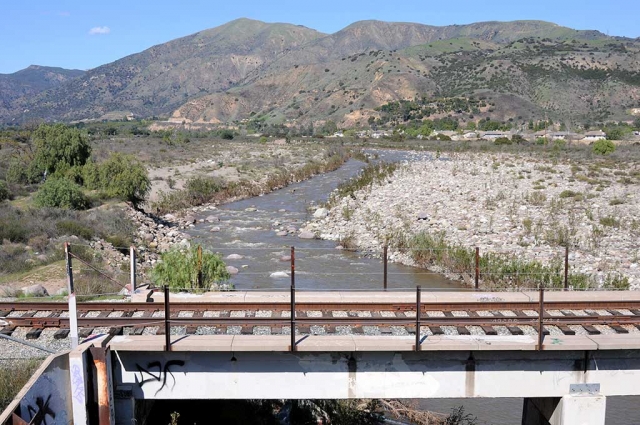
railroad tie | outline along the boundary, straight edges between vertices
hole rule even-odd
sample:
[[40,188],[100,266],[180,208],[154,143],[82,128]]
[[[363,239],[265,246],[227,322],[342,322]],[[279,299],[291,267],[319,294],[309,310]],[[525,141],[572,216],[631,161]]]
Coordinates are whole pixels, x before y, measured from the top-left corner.
[[93,332],[94,328],[90,327],[86,327],[88,328],[80,328],[78,331],[78,337],[81,338],[86,338],[90,336]]
[[53,334],[54,339],[65,339],[68,335],[70,332],[70,330],[68,329],[59,329]]
[[0,317],[4,318],[5,317],[9,315],[13,310],[0,310]]
[[[145,326],[135,326],[132,332],[133,335],[140,335],[144,332]],[[141,317],[147,319],[147,318],[151,318],[155,311],[153,311],[145,310],[142,315]]]
[[564,335],[575,335],[575,331],[568,326],[566,325],[556,325]]
[[41,328],[31,328],[27,333],[26,335],[26,339],[29,340],[36,339],[40,336],[43,329]]
[[356,326],[351,326],[351,331],[353,334],[357,334],[360,335],[364,334],[364,331],[360,325],[354,325]]
[[623,327],[618,324],[610,324],[609,327],[613,329],[616,333],[623,334],[628,334],[629,332],[629,330]]
[[523,330],[519,327],[515,326],[507,326],[508,331],[513,335],[524,335],[524,334]]
[[456,329],[459,335],[471,335],[471,333],[467,327],[463,326],[457,326]]
[[1,329],[0,330],[0,334],[11,336],[14,331],[15,331],[16,327],[14,326],[6,326]]
[[123,335],[123,327],[111,327],[108,332],[109,335]]
[[[444,333],[444,332],[440,326],[428,326],[428,328],[434,336],[435,335],[443,335]],[[415,327],[413,333],[415,334]]]
[[[196,333],[198,328],[198,324],[190,324],[186,326],[186,333],[190,335],[192,335]],[[194,311],[192,317],[193,318],[202,318],[205,312],[201,311]]]
[[391,335],[392,333],[392,331],[390,327],[388,326],[381,326],[380,325],[379,330],[382,335]]
[[[481,328],[486,335],[497,335],[497,332],[493,326],[481,325],[480,326]],[[479,314],[475,311],[469,311],[468,313],[469,317],[479,317]],[[493,314],[493,312],[490,313]]]
[[582,327],[586,330],[589,335],[597,335],[601,333],[598,329],[591,325],[582,325]]

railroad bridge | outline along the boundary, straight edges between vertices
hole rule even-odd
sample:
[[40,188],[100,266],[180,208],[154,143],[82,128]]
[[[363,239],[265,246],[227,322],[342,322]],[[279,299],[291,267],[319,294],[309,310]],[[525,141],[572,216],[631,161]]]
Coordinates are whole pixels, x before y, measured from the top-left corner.
[[[205,294],[199,297],[146,291],[134,295],[131,303],[86,303],[77,305],[79,335],[91,335],[71,351],[49,357],[1,417],[0,423],[130,424],[132,419],[141,420],[140,401],[223,399],[467,398],[498,397],[524,397],[523,424],[605,424],[606,396],[640,395],[640,293],[632,291],[608,292],[411,292],[237,292]],[[14,327],[57,327],[61,337],[68,337],[70,324],[65,304],[1,305],[5,335]],[[47,317],[34,317],[36,311],[51,311]]]

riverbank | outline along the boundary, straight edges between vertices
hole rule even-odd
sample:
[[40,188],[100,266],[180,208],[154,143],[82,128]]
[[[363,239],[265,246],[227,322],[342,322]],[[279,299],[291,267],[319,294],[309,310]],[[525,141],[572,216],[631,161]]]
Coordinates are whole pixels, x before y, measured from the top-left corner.
[[[472,248],[479,247],[482,254],[490,253],[512,257],[522,262],[537,262],[543,265],[558,265],[563,259],[565,245],[569,246],[570,273],[590,276],[595,284],[601,286],[614,280],[618,286],[628,285],[635,290],[640,286],[639,245],[640,227],[639,171],[638,164],[619,164],[594,159],[589,162],[553,160],[528,156],[497,153],[452,153],[433,160],[422,160],[404,165],[389,178],[334,201],[326,217],[318,218],[307,224],[307,228],[326,240],[346,240],[363,250],[379,253],[386,242],[390,244],[389,260],[411,265],[416,265],[416,256],[402,248],[398,242],[418,235],[429,236],[444,243],[439,246]],[[452,270],[436,262],[436,271],[449,272],[461,279],[471,274],[473,270]]]

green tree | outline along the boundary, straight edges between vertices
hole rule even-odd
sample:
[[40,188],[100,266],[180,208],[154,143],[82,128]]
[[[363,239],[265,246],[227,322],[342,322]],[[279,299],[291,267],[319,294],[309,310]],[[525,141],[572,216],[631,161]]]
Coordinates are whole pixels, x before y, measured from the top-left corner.
[[608,140],[599,140],[594,143],[593,148],[593,152],[600,155],[607,155],[614,152],[616,148],[615,144],[612,141]]
[[[199,262],[197,245],[184,250],[173,249],[161,255],[161,261],[156,264],[151,273],[152,280],[158,285],[167,285],[173,289],[185,289],[198,288],[198,268]],[[221,260],[219,256],[207,250],[202,249],[202,256],[201,268],[202,280],[202,286],[198,289],[207,289],[211,284],[222,282],[228,280],[230,276],[226,269],[225,263]]]
[[88,203],[80,186],[69,180],[62,178],[51,178],[44,182],[40,187],[34,198],[35,205],[39,207],[49,207],[80,210],[88,207]]
[[331,135],[337,132],[338,130],[337,124],[333,121],[331,120],[327,120],[329,121],[326,121],[321,130],[322,134],[327,135]]
[[136,208],[139,204],[143,203],[151,188],[150,182],[146,168],[137,160],[132,156],[115,153],[110,156],[107,160],[99,165],[100,186],[108,196],[115,197],[131,202]]
[[75,128],[71,128],[61,124],[50,125],[42,124],[33,132],[33,141],[35,148],[35,153],[33,164],[40,172],[45,173],[52,174],[59,170],[63,171],[71,167],[84,165],[90,156],[91,148],[85,135],[79,130]]
[[10,199],[11,195],[9,189],[9,188],[6,182],[2,180],[0,180],[0,202],[4,201],[5,200]]

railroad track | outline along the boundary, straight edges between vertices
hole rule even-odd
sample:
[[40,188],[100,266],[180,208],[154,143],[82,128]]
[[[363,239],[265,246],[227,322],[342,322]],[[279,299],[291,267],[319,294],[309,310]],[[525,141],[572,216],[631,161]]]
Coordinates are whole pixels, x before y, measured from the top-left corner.
[[[420,328],[430,334],[489,335],[511,335],[536,334],[541,324],[545,334],[570,335],[578,334],[625,333],[640,331],[640,301],[610,300],[606,301],[548,301],[542,306],[539,301],[520,302],[486,301],[478,302],[420,303]],[[415,334],[417,303],[397,302],[298,302],[295,306],[295,325],[299,334],[365,333],[379,335],[391,334],[400,335]],[[287,302],[221,302],[209,303],[171,302],[169,322],[173,332],[190,334],[201,333],[224,334],[270,334],[289,333],[291,324],[291,304]],[[98,329],[116,334],[164,333],[164,303],[134,303],[91,302],[77,304],[80,337],[86,337]],[[58,328],[55,338],[64,338],[68,335],[69,321],[66,303],[52,302],[38,302],[12,303],[2,302],[0,306],[0,333],[10,335],[19,327],[30,328],[26,338],[37,339],[44,328]],[[541,322],[539,311],[543,312]]]

